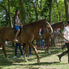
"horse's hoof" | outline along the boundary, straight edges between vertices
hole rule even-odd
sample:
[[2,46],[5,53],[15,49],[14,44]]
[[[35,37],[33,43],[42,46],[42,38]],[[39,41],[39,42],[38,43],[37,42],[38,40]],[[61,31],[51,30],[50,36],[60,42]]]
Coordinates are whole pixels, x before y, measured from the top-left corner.
[[40,60],[37,60],[37,63],[40,63]]
[[52,52],[48,51],[49,54],[52,54],[50,53]]
[[12,61],[8,58],[5,58],[9,61],[7,62],[11,62]]
[[28,62],[27,58],[25,61],[26,62]]

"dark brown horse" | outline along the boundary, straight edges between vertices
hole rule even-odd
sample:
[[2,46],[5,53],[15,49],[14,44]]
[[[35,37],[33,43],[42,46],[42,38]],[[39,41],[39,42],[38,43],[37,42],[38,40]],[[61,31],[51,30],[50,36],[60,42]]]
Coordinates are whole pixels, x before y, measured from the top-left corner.
[[[35,47],[31,42],[33,41],[35,33],[37,33],[38,32],[40,28],[42,28],[46,30],[46,28],[50,27],[50,31],[51,29],[53,33],[53,31],[51,25],[48,23],[46,19],[41,19],[41,20],[28,24],[23,26],[23,30],[20,36],[21,40],[21,42],[18,36],[17,38],[18,40],[17,44],[18,43],[26,43],[25,52],[24,56],[24,60],[27,61],[26,56],[27,50],[29,45],[35,52],[37,57],[37,62],[40,62],[39,59],[38,53],[36,48]],[[0,30],[0,39],[1,41],[0,46],[2,46],[3,50],[4,53],[6,58],[7,58],[5,46],[5,41],[8,40],[14,43],[17,43],[15,42],[14,41],[15,36],[14,29],[13,28],[5,27],[1,27]]]
[[[50,45],[49,39],[53,36],[50,35],[52,34],[46,31],[43,33],[43,39],[42,36],[37,33],[36,33],[34,38],[38,40],[45,39],[47,42],[47,49],[44,51],[48,51],[46,52],[50,53],[49,49]],[[56,23],[52,25],[51,25],[53,29],[53,34],[54,32],[55,31],[59,28],[63,30],[65,25],[64,26],[64,22],[58,22],[60,23]]]

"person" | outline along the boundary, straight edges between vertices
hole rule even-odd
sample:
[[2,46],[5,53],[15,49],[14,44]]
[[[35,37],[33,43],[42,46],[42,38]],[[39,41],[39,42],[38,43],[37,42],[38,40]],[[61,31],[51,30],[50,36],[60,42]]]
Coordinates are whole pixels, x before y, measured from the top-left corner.
[[[46,31],[43,29],[42,28],[41,32],[43,38],[43,33]],[[47,47],[47,43],[45,39],[44,42],[45,40],[45,47]]]
[[20,21],[19,12],[18,8],[15,12],[14,19],[14,28],[17,30],[14,41],[18,42],[17,37],[20,31],[19,25],[20,26],[22,27],[23,26]]
[[17,56],[17,48],[19,45],[19,49],[21,53],[21,57],[23,57],[23,53],[21,47],[21,43],[16,43],[15,46],[15,56],[12,58],[16,58]]
[[60,62],[62,57],[63,56],[69,52],[69,20],[68,23],[66,27],[65,27],[63,31],[62,36],[63,37],[65,42],[65,46],[67,46],[67,51],[65,51],[59,55],[58,55]]
[[[40,47],[41,49],[40,45],[41,47],[41,43],[42,45],[43,46],[43,41],[41,40],[39,40],[39,49]],[[42,35],[41,32],[42,29],[39,30],[39,35]],[[42,49],[44,48],[42,46]]]

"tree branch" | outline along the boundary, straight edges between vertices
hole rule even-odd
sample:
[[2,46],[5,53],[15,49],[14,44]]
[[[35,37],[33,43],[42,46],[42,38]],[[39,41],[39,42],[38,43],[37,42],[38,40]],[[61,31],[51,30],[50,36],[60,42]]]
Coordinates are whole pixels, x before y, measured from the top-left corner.
[[6,7],[1,4],[0,5],[0,6],[4,8],[7,14],[8,14],[8,12],[6,8]]

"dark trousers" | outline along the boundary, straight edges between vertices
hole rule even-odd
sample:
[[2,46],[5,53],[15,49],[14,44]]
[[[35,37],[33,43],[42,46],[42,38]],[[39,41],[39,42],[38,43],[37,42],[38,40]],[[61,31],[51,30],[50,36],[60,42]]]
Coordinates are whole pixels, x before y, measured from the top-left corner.
[[16,43],[15,46],[15,56],[17,56],[17,46],[19,46],[19,49],[21,53],[22,56],[23,54],[21,48],[21,43]]
[[67,51],[66,51],[68,54],[69,50],[69,43],[65,43],[65,44],[67,47]]
[[32,50],[30,46],[29,48],[29,53],[27,50],[27,56],[30,55],[31,55]]
[[59,55],[61,57],[65,55],[69,52],[69,43],[65,43],[65,46],[67,46],[67,51],[65,51]]
[[[39,46],[42,46],[43,46],[43,41],[41,40],[39,40]],[[42,45],[41,45],[41,44],[42,44]]]

